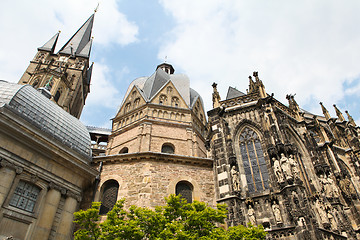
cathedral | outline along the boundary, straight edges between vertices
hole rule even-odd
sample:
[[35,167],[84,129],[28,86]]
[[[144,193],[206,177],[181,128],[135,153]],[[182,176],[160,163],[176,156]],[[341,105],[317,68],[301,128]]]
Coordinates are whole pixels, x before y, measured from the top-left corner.
[[112,120],[112,129],[84,126],[79,119],[89,93],[93,66],[90,62],[94,13],[58,52],[54,52],[60,34],[58,33],[40,47],[17,84],[0,80],[0,239],[71,239],[74,229],[73,212],[89,207],[92,201],[101,201],[100,214],[105,216],[119,198],[126,198],[126,206],[134,205],[151,208],[165,204],[164,198],[170,194],[179,194],[189,202],[202,201],[214,208],[218,202],[227,204],[228,214],[225,227],[250,224],[263,226],[267,232],[267,239],[360,239],[360,233],[360,170],[360,129],[346,110],[347,117],[334,105],[336,116],[332,116],[321,102],[322,117],[301,109],[293,95],[286,95],[288,103],[284,104],[266,91],[264,83],[256,71],[249,78],[248,88],[245,93],[229,86],[226,98],[222,99],[214,82],[212,98],[213,108],[206,111],[202,98],[190,85],[190,77],[175,72],[174,66],[166,62],[158,65],[150,76],[137,78],[131,82],[116,114]]

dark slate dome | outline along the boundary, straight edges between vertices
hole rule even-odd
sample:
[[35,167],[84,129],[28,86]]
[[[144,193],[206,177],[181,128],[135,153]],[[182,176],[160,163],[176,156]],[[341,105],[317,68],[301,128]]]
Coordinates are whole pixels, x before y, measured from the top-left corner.
[[89,133],[86,127],[76,118],[72,116],[57,105],[48,99],[36,90],[31,85],[20,85],[0,80],[0,109],[6,107],[27,121],[31,124],[72,149],[84,156],[90,161],[91,159],[91,142]]

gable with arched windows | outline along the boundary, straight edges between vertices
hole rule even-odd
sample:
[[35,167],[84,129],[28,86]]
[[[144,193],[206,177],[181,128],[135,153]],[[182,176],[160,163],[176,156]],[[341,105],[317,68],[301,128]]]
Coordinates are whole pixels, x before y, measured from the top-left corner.
[[247,126],[240,131],[240,133],[238,136],[238,141],[240,152],[240,158],[244,171],[249,192],[260,192],[265,190],[269,188],[268,182],[269,178],[267,167],[263,151],[261,144],[261,140],[258,133],[253,129]]

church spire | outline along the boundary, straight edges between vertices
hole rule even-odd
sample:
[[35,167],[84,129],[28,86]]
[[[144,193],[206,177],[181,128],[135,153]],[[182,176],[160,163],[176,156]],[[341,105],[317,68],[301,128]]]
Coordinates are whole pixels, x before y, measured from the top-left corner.
[[351,125],[356,126],[356,124],[354,120],[347,110],[344,112],[347,114],[348,120]]
[[325,107],[321,101],[320,103],[322,110],[323,113],[327,121],[328,120],[331,118],[331,117],[328,111]]
[[60,54],[64,54],[78,56],[84,57],[88,58],[90,53],[92,39],[91,41],[91,35],[94,18],[94,12],[88,19],[80,28],[70,39],[60,50],[59,52]]
[[42,47],[38,48],[38,50],[49,51],[51,53],[53,53],[55,49],[56,45],[60,32],[60,31],[56,33],[49,41],[45,43]]
[[339,120],[339,121],[344,122],[345,120],[345,118],[344,118],[342,113],[341,112],[336,106],[336,104],[333,104],[334,107]]

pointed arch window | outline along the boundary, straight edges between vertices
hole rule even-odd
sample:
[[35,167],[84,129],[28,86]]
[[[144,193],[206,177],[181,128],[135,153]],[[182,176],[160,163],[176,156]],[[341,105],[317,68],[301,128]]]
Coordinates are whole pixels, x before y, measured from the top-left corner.
[[246,178],[248,189],[250,193],[255,192],[260,192],[265,190],[269,188],[268,180],[269,178],[266,164],[259,136],[255,131],[247,127],[245,127],[239,136],[240,152]]

